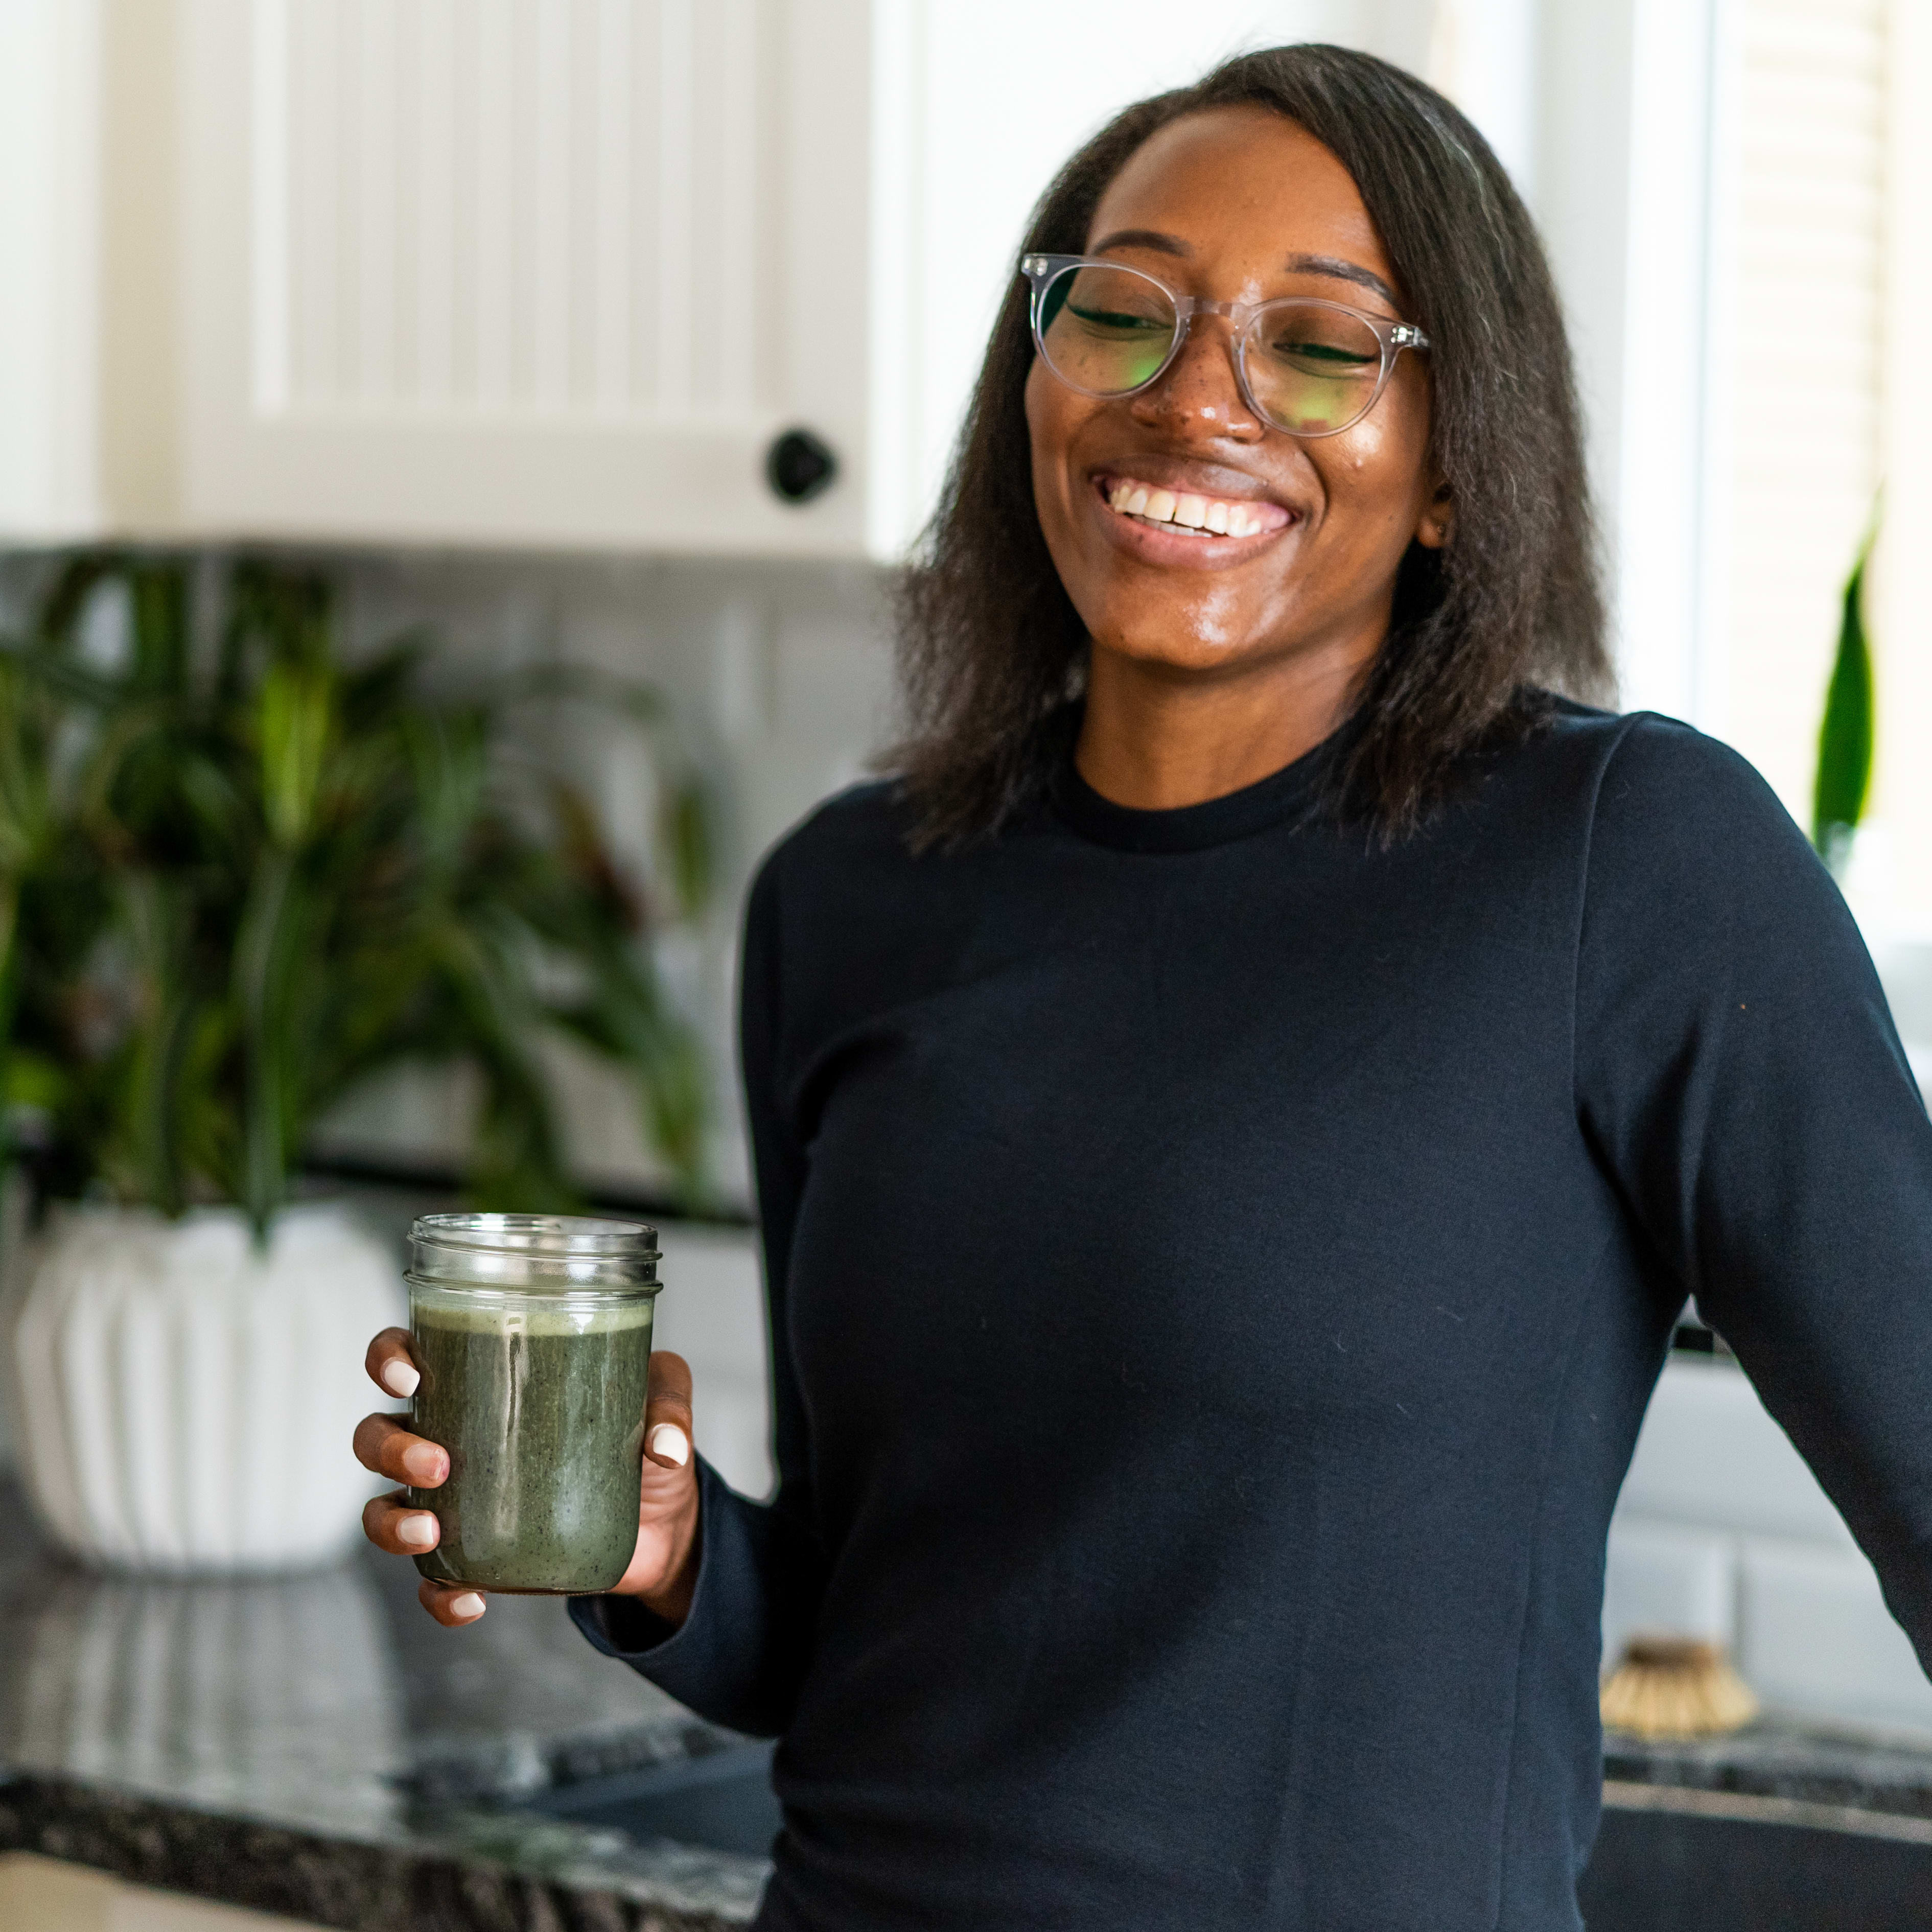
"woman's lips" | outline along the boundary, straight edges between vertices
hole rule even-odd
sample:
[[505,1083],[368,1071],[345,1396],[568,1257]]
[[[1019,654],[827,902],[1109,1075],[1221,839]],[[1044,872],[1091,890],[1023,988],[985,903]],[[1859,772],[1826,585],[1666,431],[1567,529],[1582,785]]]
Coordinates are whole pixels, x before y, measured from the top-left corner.
[[1160,534],[1160,549],[1172,555],[1176,547],[1198,554],[1222,550],[1245,550],[1254,540],[1272,536],[1300,519],[1285,506],[1268,500],[1217,497],[1147,482],[1126,475],[1102,474],[1094,478],[1097,494],[1110,516],[1136,530]]

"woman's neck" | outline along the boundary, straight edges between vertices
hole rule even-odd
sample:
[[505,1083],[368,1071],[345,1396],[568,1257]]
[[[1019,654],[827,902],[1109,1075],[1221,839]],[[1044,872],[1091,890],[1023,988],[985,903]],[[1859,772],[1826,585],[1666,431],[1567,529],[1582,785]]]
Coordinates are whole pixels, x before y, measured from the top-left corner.
[[1221,680],[1096,646],[1093,651],[1075,766],[1085,782],[1108,801],[1134,808],[1158,811],[1198,804],[1240,790],[1284,768],[1326,740],[1347,716],[1366,661],[1344,652],[1298,656]]

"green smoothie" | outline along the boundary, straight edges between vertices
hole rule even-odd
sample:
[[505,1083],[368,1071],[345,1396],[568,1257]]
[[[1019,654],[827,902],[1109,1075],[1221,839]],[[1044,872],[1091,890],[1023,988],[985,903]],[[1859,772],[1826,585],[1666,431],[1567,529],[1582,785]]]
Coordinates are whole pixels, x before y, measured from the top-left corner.
[[652,1330],[650,1300],[575,1299],[535,1309],[524,1297],[444,1292],[412,1286],[411,1342],[422,1378],[413,1399],[412,1430],[448,1450],[452,1473],[440,1487],[410,1492],[411,1504],[434,1511],[442,1527],[439,1546],[414,1560],[427,1577],[512,1593],[597,1592],[610,1588],[628,1568],[638,1536],[642,1439]]

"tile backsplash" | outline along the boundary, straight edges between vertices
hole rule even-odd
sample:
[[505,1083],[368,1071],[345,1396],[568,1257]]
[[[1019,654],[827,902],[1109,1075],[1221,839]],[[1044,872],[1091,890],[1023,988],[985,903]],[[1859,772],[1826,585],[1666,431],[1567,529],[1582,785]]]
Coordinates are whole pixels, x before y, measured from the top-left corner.
[[[339,559],[347,638],[354,646],[420,623],[443,640],[452,670],[548,661],[586,665],[656,684],[669,698],[689,751],[711,779],[720,835],[718,887],[701,930],[669,935],[660,952],[668,981],[710,1044],[713,1094],[711,1164],[722,1204],[743,1208],[750,1202],[735,1072],[735,963],[742,897],[760,856],[820,799],[866,775],[867,760],[891,738],[894,716],[885,574],[863,566],[668,560],[536,559],[359,554]],[[572,741],[558,748],[596,800],[617,850],[648,878],[652,868],[650,769],[636,739],[587,710],[560,721]],[[654,1172],[622,1089],[578,1063],[562,1066],[573,1156],[586,1178],[620,1188],[650,1188]],[[404,1152],[403,1136],[432,1155],[460,1120],[448,1093],[417,1082],[416,1108],[395,1111],[374,1096],[332,1126],[339,1145]]]

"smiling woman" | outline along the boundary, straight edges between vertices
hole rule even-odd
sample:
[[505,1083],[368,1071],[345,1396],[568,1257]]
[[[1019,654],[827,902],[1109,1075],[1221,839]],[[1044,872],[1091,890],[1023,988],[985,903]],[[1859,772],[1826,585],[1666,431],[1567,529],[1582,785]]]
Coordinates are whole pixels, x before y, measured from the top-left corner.
[[[1081,769],[1121,802],[1171,805],[1235,788],[1322,739],[1348,707],[1357,730],[1328,782],[1353,810],[1392,833],[1417,824],[1473,748],[1532,730],[1545,708],[1538,689],[1598,696],[1611,683],[1570,360],[1558,299],[1529,217],[1480,134],[1439,94],[1392,66],[1337,49],[1295,46],[1234,60],[1198,84],[1127,110],[1068,163],[1033,218],[1023,268],[998,320],[951,481],[922,561],[905,580],[902,652],[914,728],[898,760],[920,808],[921,837],[948,843],[993,828],[1048,784],[1073,712],[1142,715],[1128,692],[1164,687],[1130,674],[1108,646],[1157,662],[1190,639],[1221,690],[1197,712],[1219,752],[1196,758],[1174,745],[1168,723],[1102,781],[1090,733]],[[1150,494],[1256,506],[1274,527],[1246,554],[1174,535],[1110,536],[1112,466]],[[1081,368],[1124,350],[1063,343],[1081,254],[1086,287],[1125,299],[1150,367],[1096,384]],[[1322,421],[1308,349],[1358,364],[1339,413]],[[1324,323],[1302,344],[1269,322]]]
[[[929,550],[908,580],[904,650],[915,730],[893,777],[830,800],[766,859],[749,899],[742,958],[743,1073],[766,1261],[778,1494],[752,1503],[692,1453],[688,1372],[653,1357],[637,1544],[622,1581],[572,1606],[587,1636],[716,1722],[779,1737],[773,1779],[785,1816],[758,1924],[769,1932],[1048,1927],[1085,1932],[1573,1932],[1601,1791],[1598,1677],[1606,1528],[1676,1317],[1694,1291],[1870,1554],[1922,1656],[1932,1642],[1932,1132],[1852,923],[1808,845],[1748,766],[1688,729],[1564,698],[1605,670],[1566,344],[1534,235],[1503,172],[1468,124],[1424,86],[1362,56],[1312,46],[1248,56],[1104,129],[1048,194],[1019,261]],[[370,1465],[434,1491],[443,1451],[372,1418]],[[436,1540],[422,1497],[372,1505],[370,1534],[398,1552]],[[482,1598],[426,1582],[432,1614],[466,1623]],[[394,1334],[371,1351],[376,1379],[416,1374]]]

